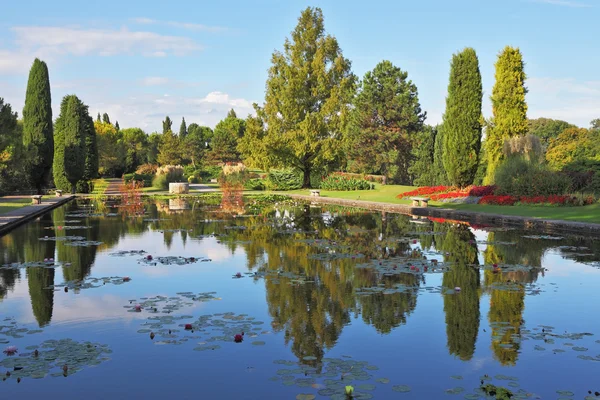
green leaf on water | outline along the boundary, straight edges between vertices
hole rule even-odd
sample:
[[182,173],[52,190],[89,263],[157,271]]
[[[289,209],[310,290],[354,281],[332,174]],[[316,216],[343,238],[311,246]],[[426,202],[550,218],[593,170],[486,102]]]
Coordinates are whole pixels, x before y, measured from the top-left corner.
[[458,380],[463,380],[463,377],[459,375],[454,375],[450,377],[453,379]]
[[578,347],[576,346],[571,348],[575,351],[578,351],[583,352],[588,351],[588,348],[582,347]]
[[259,346],[265,345],[265,342],[263,341],[255,341],[250,344],[254,345]]
[[376,386],[372,384],[362,384],[357,386],[357,389],[362,390],[364,390],[371,391],[376,389]]
[[394,385],[392,388],[393,391],[403,393],[410,392],[411,390],[411,388],[407,385]]
[[459,394],[465,391],[465,389],[461,387],[457,387],[452,389],[447,389],[446,388],[445,393],[453,395]]
[[391,381],[387,378],[380,378],[376,380],[378,382],[382,384],[387,384]]
[[556,393],[562,396],[569,397],[571,397],[575,395],[573,392],[569,391],[561,390],[557,390]]
[[314,400],[315,398],[316,397],[312,394],[299,394],[296,396],[296,400]]

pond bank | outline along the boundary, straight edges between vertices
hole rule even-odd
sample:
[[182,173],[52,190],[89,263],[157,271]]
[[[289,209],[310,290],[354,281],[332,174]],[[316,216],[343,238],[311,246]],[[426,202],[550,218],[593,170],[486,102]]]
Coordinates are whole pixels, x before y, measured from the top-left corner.
[[382,211],[429,217],[441,218],[464,221],[480,225],[496,225],[508,227],[515,227],[540,230],[547,232],[566,231],[581,234],[590,234],[600,236],[600,224],[561,220],[535,218],[531,217],[490,213],[466,210],[434,207],[414,207],[410,205],[368,201],[343,199],[326,197],[317,197],[294,194],[286,194],[296,199],[322,204],[329,204],[362,208],[370,210]]
[[70,195],[66,196],[46,199],[43,199],[41,204],[33,204],[16,209],[0,215],[0,236],[2,236],[18,226],[39,216],[72,200],[76,196]]

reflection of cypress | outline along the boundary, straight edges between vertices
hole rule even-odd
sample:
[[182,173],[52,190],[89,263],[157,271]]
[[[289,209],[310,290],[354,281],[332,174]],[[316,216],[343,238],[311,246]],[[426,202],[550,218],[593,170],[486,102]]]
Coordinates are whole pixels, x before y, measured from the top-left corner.
[[[26,269],[29,292],[33,313],[40,327],[47,325],[51,320],[52,316],[54,291],[46,288],[54,283],[55,270],[37,267],[31,267]],[[45,259],[54,258],[55,254],[55,241],[39,241],[40,237],[48,236],[51,237],[55,235],[55,230],[42,228],[47,227],[54,227],[51,214],[44,214],[40,219],[40,224],[34,224],[30,223],[25,225],[27,233],[26,241],[24,243],[25,261],[30,262],[39,262]]]
[[14,270],[0,270],[0,300],[2,300],[6,295],[8,291],[13,289],[16,281],[20,276],[19,270],[18,269]]
[[[90,274],[92,266],[95,260],[97,246],[67,246],[65,241],[56,241],[58,260],[64,263],[71,263],[70,266],[62,268],[64,281],[73,281],[82,280]],[[94,241],[99,240],[100,224],[100,220],[93,218],[81,218],[81,225],[88,225],[92,228],[79,230],[70,230],[58,229],[58,225],[63,224],[66,218],[66,213],[73,210],[76,204],[70,204],[68,208],[64,207],[57,208],[54,212],[54,217],[55,221],[59,221],[55,228],[56,237],[73,236],[82,236],[89,240]]]
[[31,268],[27,268],[27,275],[29,291],[33,312],[39,326],[42,327],[46,325],[50,322],[52,317],[54,290],[52,289],[45,289],[49,286],[54,284],[54,280],[55,270],[45,268],[33,267]]
[[474,353],[479,327],[480,310],[479,312],[480,278],[478,266],[478,252],[474,235],[467,226],[461,225],[447,226],[447,232],[443,239],[439,241],[442,245],[441,251],[446,252],[445,261],[452,263],[450,270],[443,275],[443,286],[449,288],[461,287],[460,293],[444,296],[444,309],[446,316],[446,326],[449,353],[456,355],[463,360],[470,360]]
[[[524,322],[522,316],[524,309],[524,288],[517,290],[491,289],[490,308],[488,316],[489,321],[492,326],[492,349],[497,360],[504,365],[515,365],[518,358],[518,354],[520,347],[520,341],[521,327]],[[515,273],[494,273],[491,271],[485,271],[485,285],[488,286],[494,283],[501,284],[506,281],[516,279]],[[508,326],[494,326],[498,323],[508,323]]]

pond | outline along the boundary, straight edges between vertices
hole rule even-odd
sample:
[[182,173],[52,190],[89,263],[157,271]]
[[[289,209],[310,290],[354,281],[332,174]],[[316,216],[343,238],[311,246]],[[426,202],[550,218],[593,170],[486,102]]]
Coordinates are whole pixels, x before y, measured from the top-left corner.
[[221,206],[216,196],[200,200],[160,200],[130,206],[108,201],[77,200],[0,237],[0,373],[2,398],[62,398],[68,393],[79,393],[87,399],[126,398],[294,399],[345,399],[349,389],[354,399],[394,399],[493,398],[489,391],[509,390],[514,398],[594,398],[600,387],[600,321],[597,306],[600,284],[600,243],[594,238],[525,231],[337,207],[320,207],[276,199]]

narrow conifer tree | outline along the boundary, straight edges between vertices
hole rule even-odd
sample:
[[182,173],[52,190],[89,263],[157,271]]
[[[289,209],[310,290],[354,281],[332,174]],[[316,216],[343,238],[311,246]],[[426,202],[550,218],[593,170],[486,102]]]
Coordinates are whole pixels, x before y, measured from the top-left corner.
[[23,113],[23,143],[27,153],[25,162],[30,181],[40,194],[42,187],[47,180],[53,163],[54,146],[50,83],[48,69],[46,63],[36,58],[30,70]]
[[472,184],[477,171],[481,145],[482,127],[482,102],[483,90],[478,58],[474,49],[466,48],[458,54],[454,54],[452,58],[445,113],[443,119],[444,128],[443,155],[443,164],[450,183],[460,187],[465,187]]
[[502,160],[503,156],[503,146],[505,141],[514,136],[527,134],[528,129],[526,96],[527,90],[525,86],[526,75],[524,71],[524,64],[522,54],[519,49],[507,46],[500,54],[495,65],[496,69],[495,76],[496,81],[491,96],[493,116],[486,132],[486,153],[488,164],[486,177],[483,183],[488,184],[494,183],[496,169]]
[[185,119],[183,116],[182,121],[180,127],[179,133],[179,137],[182,139],[184,139],[187,135],[187,128]]

